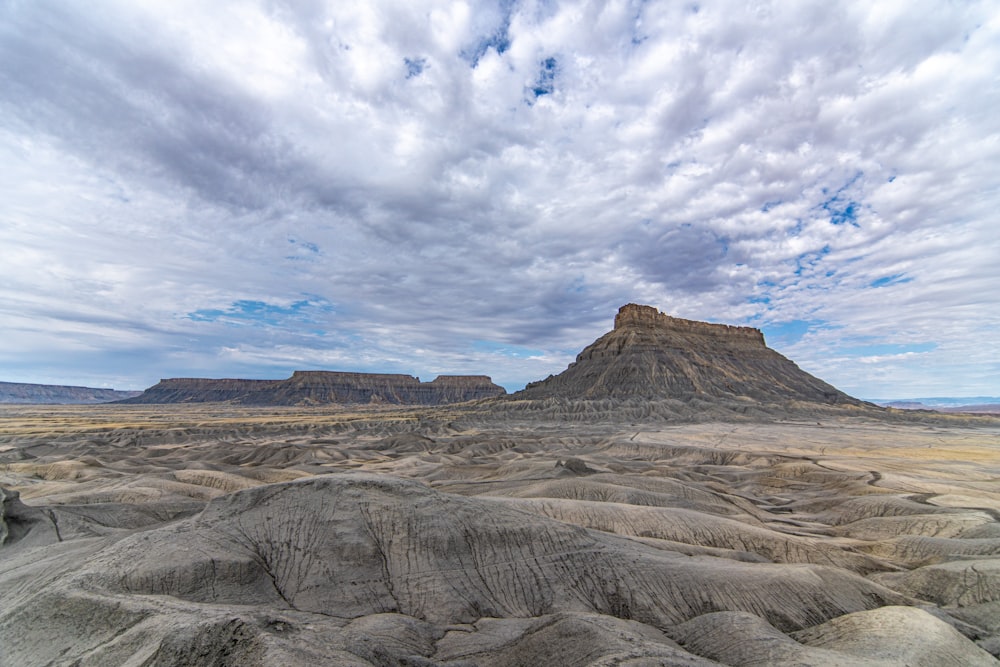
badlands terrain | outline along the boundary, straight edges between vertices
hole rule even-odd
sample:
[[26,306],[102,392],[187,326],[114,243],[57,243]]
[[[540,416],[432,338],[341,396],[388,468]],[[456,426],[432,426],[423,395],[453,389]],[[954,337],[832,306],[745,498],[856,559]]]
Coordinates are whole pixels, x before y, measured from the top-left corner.
[[568,371],[513,395],[450,405],[360,405],[252,406],[223,403],[0,406],[0,665],[633,665],[997,665],[1000,652],[1000,419],[884,410],[844,395],[766,348],[751,330],[710,328],[624,308],[614,330],[586,349]]

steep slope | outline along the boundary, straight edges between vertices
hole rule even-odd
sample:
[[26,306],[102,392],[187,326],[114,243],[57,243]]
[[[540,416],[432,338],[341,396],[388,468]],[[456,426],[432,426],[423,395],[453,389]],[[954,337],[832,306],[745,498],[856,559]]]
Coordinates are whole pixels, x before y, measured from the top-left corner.
[[586,399],[624,398],[726,398],[747,397],[761,401],[805,401],[815,403],[862,405],[859,401],[800,369],[790,360],[766,346],[762,333],[757,329],[699,322],[671,317],[648,306],[629,304],[622,307],[616,316],[614,329],[583,350],[563,373],[529,385],[511,397],[518,399],[563,398]]
[[222,402],[244,405],[270,405],[274,406],[340,404],[375,404],[436,405],[474,400],[502,395],[506,392],[486,376],[440,376],[431,382],[422,382],[416,377],[399,374],[379,374],[324,371],[296,371],[290,378],[283,380],[209,379],[178,378],[162,380],[139,396],[122,402],[140,404]]

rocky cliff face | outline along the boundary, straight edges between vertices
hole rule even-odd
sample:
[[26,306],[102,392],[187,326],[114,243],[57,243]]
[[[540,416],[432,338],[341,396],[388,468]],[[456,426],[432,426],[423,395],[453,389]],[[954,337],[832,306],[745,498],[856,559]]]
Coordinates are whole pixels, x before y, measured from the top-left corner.
[[615,398],[674,398],[709,397],[728,398],[745,397],[766,401],[802,400],[811,402],[861,404],[857,400],[798,368],[793,362],[766,346],[762,333],[758,329],[700,322],[671,317],[648,306],[629,304],[620,309],[615,319],[615,328],[584,349],[564,373],[530,385],[512,397],[530,399],[555,397],[592,399]]
[[227,402],[246,405],[392,404],[435,405],[460,402],[498,396],[506,393],[503,388],[495,384],[486,376],[441,376],[430,382],[422,382],[416,377],[399,374],[379,374],[324,371],[296,371],[290,378],[283,380],[203,379],[179,378],[162,380],[139,396],[123,402],[132,403],[184,403]]
[[141,393],[133,391],[120,391],[111,389],[74,386],[50,385],[23,383],[0,382],[0,403],[29,404],[91,404],[111,402],[135,396]]

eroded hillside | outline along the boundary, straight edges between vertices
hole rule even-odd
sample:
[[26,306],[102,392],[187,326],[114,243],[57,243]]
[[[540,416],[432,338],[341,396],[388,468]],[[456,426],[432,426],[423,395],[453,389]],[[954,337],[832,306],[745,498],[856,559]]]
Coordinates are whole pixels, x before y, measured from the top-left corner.
[[0,625],[3,664],[29,665],[80,659],[81,664],[123,664],[142,655],[149,665],[214,660],[216,664],[686,664],[995,664],[1000,645],[1000,487],[1000,427],[995,423],[887,423],[845,414],[827,421],[615,424],[505,418],[492,423],[474,408],[324,410],[213,407],[6,408],[0,430],[0,484],[5,490]]

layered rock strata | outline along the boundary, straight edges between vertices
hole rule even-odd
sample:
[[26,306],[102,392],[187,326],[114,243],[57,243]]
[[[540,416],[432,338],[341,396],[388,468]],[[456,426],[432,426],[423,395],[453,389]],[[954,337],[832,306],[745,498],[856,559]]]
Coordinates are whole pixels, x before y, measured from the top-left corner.
[[416,377],[400,374],[379,374],[324,371],[296,371],[289,379],[280,380],[208,379],[174,378],[162,380],[139,396],[122,402],[147,404],[160,403],[185,403],[226,402],[243,405],[395,404],[432,405],[447,404],[500,396],[506,393],[503,388],[493,383],[488,376],[440,376],[430,382],[422,382]]
[[749,398],[761,401],[805,401],[815,403],[859,405],[863,403],[802,370],[793,362],[767,346],[759,329],[707,323],[671,317],[650,306],[627,304],[616,315],[614,329],[583,350],[563,373],[529,385],[512,397],[520,399],[559,398],[587,399],[624,398],[660,399],[665,398]]
[[27,404],[91,404],[111,402],[136,396],[141,392],[77,386],[51,385],[24,383],[0,382],[0,403]]

